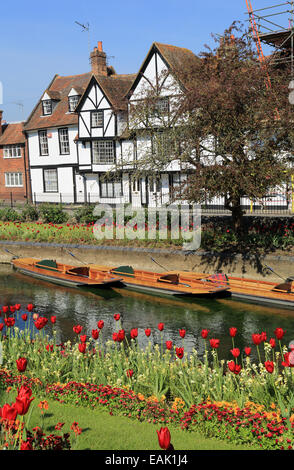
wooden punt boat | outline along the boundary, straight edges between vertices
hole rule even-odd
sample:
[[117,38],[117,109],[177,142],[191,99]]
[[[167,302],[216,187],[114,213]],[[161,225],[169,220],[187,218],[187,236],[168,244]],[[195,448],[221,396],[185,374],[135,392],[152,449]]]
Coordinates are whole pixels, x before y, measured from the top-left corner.
[[277,284],[277,283],[264,280],[258,280],[229,276],[223,274],[217,275],[212,275],[201,273],[196,273],[190,272],[185,274],[188,279],[202,279],[204,278],[213,280],[218,283],[225,285],[230,289],[232,297],[251,302],[265,303],[273,305],[277,305],[292,309],[294,309],[294,277],[289,277],[283,282]]
[[170,271],[162,273],[156,273],[148,271],[134,269],[130,266],[113,267],[98,265],[93,265],[97,270],[121,277],[124,285],[128,288],[145,292],[176,296],[187,296],[211,298],[216,297],[221,297],[230,295],[229,287],[221,283],[217,283],[209,279],[191,279],[186,272],[174,271]]
[[64,286],[79,287],[103,287],[103,288],[121,285],[122,279],[115,275],[106,272],[102,272],[90,265],[88,266],[76,266],[58,263],[54,260],[40,260],[32,258],[18,258],[12,260],[13,266],[21,273],[43,280]]

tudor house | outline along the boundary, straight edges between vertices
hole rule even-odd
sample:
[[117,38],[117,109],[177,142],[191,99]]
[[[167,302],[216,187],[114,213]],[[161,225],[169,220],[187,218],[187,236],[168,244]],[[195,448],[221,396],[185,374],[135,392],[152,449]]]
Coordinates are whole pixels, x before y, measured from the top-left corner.
[[24,122],[7,123],[2,121],[3,111],[0,111],[0,200],[8,200],[12,203],[16,202],[20,203],[31,202],[31,197],[30,172],[29,167],[27,147],[27,141],[23,130],[24,126]]
[[[168,113],[172,105],[172,96],[181,92],[184,85],[177,77],[177,70],[190,60],[195,60],[195,55],[187,49],[157,43],[153,43],[138,73],[134,74],[116,74],[115,70],[107,65],[107,57],[102,48],[102,43],[98,41],[98,46],[90,53],[91,71],[82,75],[66,76],[55,75],[26,122],[24,130],[28,140],[28,150],[31,176],[32,200],[38,202],[102,202],[110,204],[130,203],[134,206],[159,206],[170,202],[172,193],[185,176],[178,162],[174,161],[164,172],[157,173],[155,177],[132,178],[133,168],[136,162],[143,154],[143,148],[153,145],[146,136],[140,135],[140,131],[131,133],[129,119],[129,106],[133,106],[143,98],[147,88],[156,89],[159,97],[158,105]],[[119,170],[111,178],[114,169]]]
[[[149,176],[137,178],[133,178],[134,168],[137,160],[143,157],[145,150],[152,147],[152,143],[145,133],[140,135],[140,129],[130,129],[129,114],[129,107],[143,99],[149,87],[159,95],[158,106],[168,113],[172,106],[172,97],[182,92],[183,84],[175,77],[177,69],[187,61],[195,60],[195,55],[189,50],[177,47],[154,43],[151,47],[137,75],[121,75],[101,73],[93,75],[86,89],[77,106],[76,111],[78,115],[78,134],[76,138],[78,157],[78,172],[84,177],[85,190],[88,201],[115,204],[130,203],[134,206],[158,206],[170,203],[173,190],[179,186],[180,182],[185,177],[179,164],[175,159],[165,172],[158,173],[153,177]],[[98,52],[103,53],[101,43],[98,43]],[[116,168],[115,178],[110,177]],[[104,69],[106,73],[106,67],[104,63]]]

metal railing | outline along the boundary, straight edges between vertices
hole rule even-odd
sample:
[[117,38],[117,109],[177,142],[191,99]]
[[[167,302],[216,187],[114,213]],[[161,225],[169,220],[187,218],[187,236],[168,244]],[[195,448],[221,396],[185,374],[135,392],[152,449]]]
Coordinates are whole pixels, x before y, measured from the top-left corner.
[[[37,206],[43,203],[57,204],[61,204],[66,208],[73,208],[78,206],[101,203],[112,205],[123,204],[130,204],[129,195],[126,199],[122,196],[117,198],[99,198],[97,194],[89,193],[75,196],[71,193],[32,193],[32,201],[11,191],[10,193],[0,193],[0,210],[6,207],[22,209],[27,203]],[[247,198],[241,198],[241,207],[244,211],[246,215],[294,215],[294,198],[291,191],[283,193],[271,193],[266,197],[253,201]],[[224,202],[224,198],[215,198],[201,205],[201,210],[202,214],[213,215],[231,215],[231,211],[226,208]],[[147,207],[139,198],[131,200],[132,207]],[[154,207],[160,207],[162,203],[158,202]]]

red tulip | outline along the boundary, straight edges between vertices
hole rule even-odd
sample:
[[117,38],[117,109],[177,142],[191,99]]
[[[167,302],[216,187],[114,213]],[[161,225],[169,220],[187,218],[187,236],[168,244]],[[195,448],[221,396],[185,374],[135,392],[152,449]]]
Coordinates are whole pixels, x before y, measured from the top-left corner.
[[80,325],[76,325],[73,327],[73,331],[77,334],[80,334],[81,332],[83,327]]
[[184,338],[186,334],[186,330],[184,329],[180,329],[179,332],[180,337],[183,338]]
[[266,332],[262,332],[261,335],[261,339],[264,343],[267,339],[267,335]]
[[210,330],[204,329],[203,329],[201,333],[202,338],[205,339],[206,339],[208,335]]
[[31,303],[27,305],[27,309],[30,313],[32,311],[34,307],[33,304],[32,305]]
[[4,404],[2,408],[0,406],[0,418],[8,420],[15,421],[15,420],[17,416],[17,411],[16,404],[14,403],[11,405],[7,404]]
[[39,330],[41,329],[47,324],[48,320],[48,319],[44,317],[40,317],[35,321],[34,322],[35,327]]
[[145,329],[145,335],[148,337],[150,337],[151,333],[151,329],[150,328],[146,328],[148,329]]
[[220,344],[220,340],[218,339],[210,339],[209,342],[210,340],[210,344],[213,349],[217,349],[218,348]]
[[83,343],[85,343],[87,339],[87,335],[81,335],[80,337],[80,341]]
[[284,361],[282,363],[283,366],[286,367],[294,367],[294,358],[293,349],[290,353],[288,352],[284,354]]
[[237,348],[233,348],[231,351],[231,352],[234,358],[235,356],[235,358],[239,357],[240,353],[240,350]]
[[122,329],[118,331],[117,336],[117,340],[118,342],[122,342],[124,340],[125,336],[125,330]]
[[56,322],[56,316],[52,315],[50,319],[52,324],[55,324]]
[[252,340],[254,344],[258,346],[262,341],[262,336],[259,334],[252,334]]
[[133,376],[134,372],[132,369],[128,369],[126,372],[126,375],[130,378]]
[[271,361],[266,361],[264,364],[267,371],[267,372],[272,373],[273,373],[274,369],[274,363]]
[[160,428],[160,430],[157,430],[158,440],[159,445],[163,450],[167,450],[170,449],[171,445],[171,437],[169,429],[166,427],[164,428]]
[[0,331],[2,331],[4,327],[4,324],[2,323],[0,323]]
[[49,353],[49,349],[51,353],[52,352],[54,347],[53,345],[48,344],[46,345],[46,349]]
[[99,320],[97,323],[98,328],[101,329],[104,327],[104,321],[103,320]]
[[173,345],[172,341],[166,341],[166,348],[169,350],[171,350]]
[[15,322],[15,318],[11,317],[8,317],[4,319],[4,321],[7,327],[9,327],[14,326]]
[[32,390],[26,385],[22,385],[20,389],[18,389],[18,395],[16,395],[20,398],[24,397],[29,398],[30,398],[32,394]]
[[132,339],[135,339],[138,335],[138,330],[137,328],[133,328],[130,333]]
[[118,333],[114,332],[112,335],[113,342],[114,340],[115,342],[118,341]]
[[237,329],[236,327],[232,327],[229,329],[230,335],[231,337],[235,337],[237,333]]
[[21,319],[22,317],[23,321],[27,321],[28,315],[26,314],[22,314]]
[[26,370],[27,364],[27,359],[23,357],[20,357],[20,358],[16,360],[16,362],[17,368],[19,372],[24,372]]
[[176,354],[179,359],[182,359],[184,355],[184,348],[182,347],[178,347],[180,348],[176,348]]
[[14,313],[16,309],[15,306],[10,306],[10,312],[13,313]]
[[92,338],[95,340],[97,340],[99,336],[99,330],[97,329],[92,329]]
[[114,318],[117,322],[120,318],[120,314],[119,313],[114,315]]
[[21,306],[21,304],[15,304],[15,308],[18,312],[20,310]]
[[158,329],[159,331],[163,331],[164,327],[164,323],[159,323],[158,325]]
[[239,374],[241,370],[241,366],[236,364],[235,363],[234,361],[230,361],[228,364],[228,367],[230,371],[236,375],[238,375]]
[[274,332],[275,335],[278,340],[281,340],[283,337],[285,333],[285,331],[281,328],[276,328]]
[[269,343],[273,349],[274,348],[276,347],[276,342],[274,338],[271,338],[269,342]]
[[7,306],[3,306],[3,308],[2,309],[4,314],[8,313],[9,309],[9,307]]
[[251,347],[245,347],[244,350],[246,355],[249,356],[251,353]]
[[17,413],[20,415],[25,415],[27,412],[29,408],[30,404],[34,399],[34,396],[33,398],[29,398],[25,396],[20,397],[18,396],[17,395],[15,404],[17,411]]
[[81,353],[85,353],[86,349],[86,343],[79,343],[78,348]]

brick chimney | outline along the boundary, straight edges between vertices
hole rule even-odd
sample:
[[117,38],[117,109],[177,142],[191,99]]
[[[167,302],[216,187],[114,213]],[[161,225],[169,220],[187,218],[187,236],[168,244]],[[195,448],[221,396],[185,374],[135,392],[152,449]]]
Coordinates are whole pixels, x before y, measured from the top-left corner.
[[93,51],[91,52],[90,56],[92,73],[96,75],[100,75],[107,76],[106,54],[103,50],[102,45],[102,41],[98,41],[98,47],[95,47]]
[[0,137],[2,134],[2,118],[3,112],[4,111],[0,110]]

